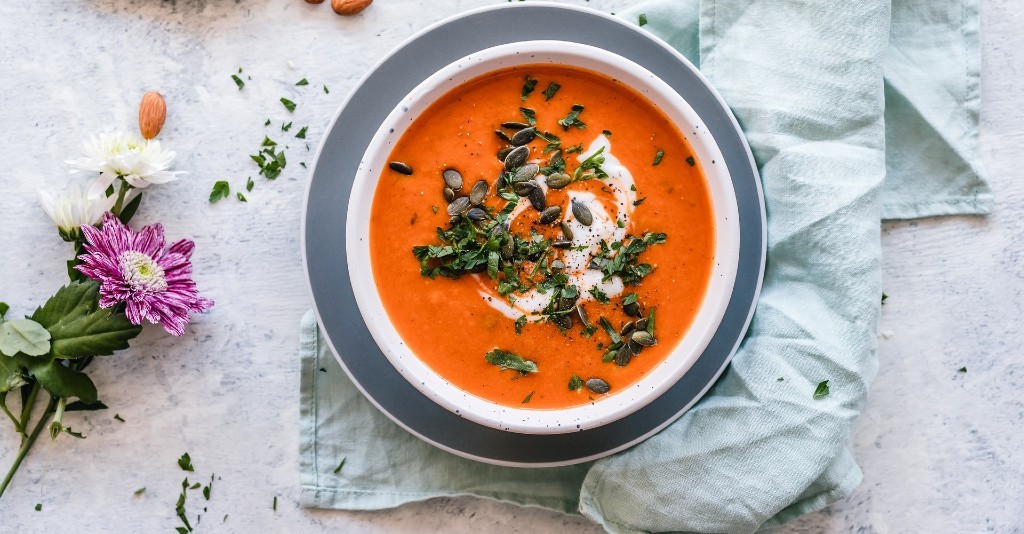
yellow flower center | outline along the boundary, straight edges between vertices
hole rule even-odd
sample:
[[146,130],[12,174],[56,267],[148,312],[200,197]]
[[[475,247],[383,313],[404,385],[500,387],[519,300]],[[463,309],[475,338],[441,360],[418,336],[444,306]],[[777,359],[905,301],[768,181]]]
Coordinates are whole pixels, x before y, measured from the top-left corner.
[[154,259],[147,255],[137,251],[125,251],[119,258],[119,266],[126,281],[137,291],[158,292],[168,289],[164,271]]

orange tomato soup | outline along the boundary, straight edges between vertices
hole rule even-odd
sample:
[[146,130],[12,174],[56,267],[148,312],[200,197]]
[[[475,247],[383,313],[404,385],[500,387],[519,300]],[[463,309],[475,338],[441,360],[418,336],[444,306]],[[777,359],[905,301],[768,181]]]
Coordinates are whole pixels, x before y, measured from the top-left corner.
[[[472,80],[442,96],[412,122],[393,149],[389,160],[405,162],[414,172],[409,176],[384,167],[375,194],[369,223],[372,268],[379,295],[393,325],[413,353],[453,385],[482,398],[511,407],[531,409],[566,408],[612,396],[644,377],[673,350],[690,326],[704,298],[714,263],[714,216],[706,180],[687,140],[657,107],[627,85],[595,72],[566,66],[526,65],[493,72]],[[564,332],[548,321],[526,323],[517,335],[515,321],[484,300],[480,288],[498,286],[486,273],[461,275],[458,279],[424,277],[411,249],[418,245],[442,245],[436,230],[450,228],[441,174],[448,168],[459,170],[465,182],[457,195],[467,195],[479,179],[489,184],[486,205],[494,217],[508,202],[495,194],[495,183],[505,167],[495,154],[510,144],[494,132],[506,121],[525,122],[520,107],[535,110],[537,131],[558,135],[563,150],[581,143],[584,151],[600,136],[606,136],[611,152],[632,175],[639,204],[634,207],[626,231],[634,237],[653,231],[666,234],[665,243],[652,245],[639,255],[639,261],[655,267],[637,286],[627,286],[606,305],[592,299],[580,303],[596,330],[585,336],[583,324],[574,313],[572,328]],[[602,360],[612,339],[597,322],[603,316],[618,330],[631,319],[622,308],[622,297],[635,292],[644,315],[656,308],[654,335],[658,344],[644,348],[624,366]],[[561,205],[559,221],[572,212],[566,194],[573,190],[593,192],[601,203],[609,204],[602,180],[595,178],[547,191],[547,206]],[[559,223],[539,224],[539,212],[530,206],[511,222],[509,233],[528,238],[531,230],[546,238],[559,239]],[[521,373],[486,362],[484,355],[497,347],[536,363],[538,372]],[[571,391],[569,384],[574,374],[584,382],[598,377],[611,387],[607,394],[598,394],[584,386]],[[542,152],[548,142],[538,137],[528,144],[530,161],[545,166],[550,155]],[[586,127],[559,125],[576,103],[584,107],[578,118]],[[566,173],[572,176],[579,163],[576,154],[565,154]],[[524,78],[537,79],[536,88],[523,100]],[[544,92],[552,81],[561,87],[548,99]],[[552,248],[550,260],[563,252]],[[659,150],[664,155],[654,164]]]

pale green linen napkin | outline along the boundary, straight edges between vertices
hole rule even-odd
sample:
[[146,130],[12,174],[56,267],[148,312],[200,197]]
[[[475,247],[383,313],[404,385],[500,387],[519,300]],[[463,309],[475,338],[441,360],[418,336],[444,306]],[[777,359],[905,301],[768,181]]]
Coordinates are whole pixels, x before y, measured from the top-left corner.
[[[796,2],[779,0],[681,1],[658,0],[622,15],[632,21],[645,12],[647,27],[696,62],[733,109],[748,138],[762,176],[768,213],[768,260],[762,294],[749,333],[727,372],[702,401],[666,430],[623,453],[582,466],[538,470],[495,467],[459,458],[427,445],[390,422],[357,392],[325,345],[311,313],[302,320],[301,463],[302,505],[346,509],[381,509],[431,497],[467,494],[587,515],[612,532],[748,532],[774,526],[845,497],[861,481],[861,473],[845,445],[875,369],[875,332],[880,293],[880,219],[989,212],[992,198],[981,176],[977,142],[979,68],[976,0],[939,0],[927,3],[880,0]],[[830,396],[814,401],[815,385],[829,379]],[[333,473],[342,458],[348,458],[341,472]]]

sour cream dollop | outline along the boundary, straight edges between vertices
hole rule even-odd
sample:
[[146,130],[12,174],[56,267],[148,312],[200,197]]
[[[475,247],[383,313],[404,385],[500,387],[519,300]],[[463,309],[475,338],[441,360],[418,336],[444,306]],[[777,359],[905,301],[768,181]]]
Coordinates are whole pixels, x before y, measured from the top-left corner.
[[[600,135],[576,158],[581,163],[603,148],[604,163],[600,166],[609,177],[602,180],[601,199],[595,192],[575,189],[573,183],[565,188],[568,200],[562,207],[563,220],[568,224],[573,235],[572,248],[559,251],[558,257],[565,265],[565,271],[570,283],[578,288],[581,302],[595,300],[590,291],[595,287],[610,297],[620,295],[624,289],[621,281],[616,277],[602,282],[603,272],[586,268],[591,258],[599,253],[601,240],[608,244],[624,239],[630,224],[636,198],[635,183],[631,173],[612,152],[611,144],[606,136]],[[477,278],[480,283],[479,294],[487,304],[513,321],[525,315],[530,320],[540,320],[539,315],[550,301],[550,293],[544,294],[535,289],[519,294],[512,294],[512,301],[499,295],[484,278]],[[589,227],[579,222],[573,214],[570,206],[572,201],[580,202],[587,206],[594,219]],[[508,218],[512,222],[527,209],[532,209],[529,202],[521,201]],[[537,180],[541,188],[547,193],[547,187],[543,180]]]

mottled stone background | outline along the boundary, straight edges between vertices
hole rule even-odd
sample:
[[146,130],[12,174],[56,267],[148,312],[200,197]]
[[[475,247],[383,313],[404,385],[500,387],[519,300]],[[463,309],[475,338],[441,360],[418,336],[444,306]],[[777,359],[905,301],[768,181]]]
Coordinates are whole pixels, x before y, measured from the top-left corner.
[[[64,420],[89,439],[40,442],[0,505],[0,532],[170,532],[178,523],[173,511],[183,476],[174,461],[187,450],[196,466],[195,481],[218,475],[209,504],[193,491],[187,506],[191,516],[206,506],[199,532],[593,532],[598,528],[580,518],[467,498],[435,500],[377,514],[303,510],[297,506],[298,320],[308,305],[298,245],[301,202],[307,177],[299,162],[310,162],[320,136],[347,92],[372,65],[407,36],[444,17],[490,1],[379,0],[360,16],[345,18],[299,0],[40,0],[0,2],[0,144],[4,162],[0,177],[0,299],[11,303],[15,314],[26,313],[66,280],[61,266],[70,253],[36,204],[35,188],[68,180],[64,164],[87,133],[118,128],[135,130],[137,100],[146,89],[161,90],[170,112],[160,141],[179,152],[178,169],[190,172],[179,181],[147,193],[138,222],[163,221],[170,239],[193,237],[198,284],[218,305],[177,340],[149,328],[130,352],[96,362],[92,374],[110,411],[69,414]],[[932,532],[1020,531],[1024,523],[1024,380],[1021,289],[1024,285],[1024,92],[1024,7],[1016,0],[982,0],[984,62],[982,146],[997,198],[996,212],[986,219],[966,217],[885,225],[885,306],[883,312],[879,373],[851,444],[865,472],[865,480],[849,500],[793,523],[783,531]],[[214,181],[228,179],[235,190],[256,173],[248,155],[285,120],[309,127],[309,152],[302,142],[290,142],[288,169],[273,183],[259,178],[245,205],[232,199],[210,206],[206,199]],[[6,469],[18,443],[2,422],[0,463]],[[591,7],[614,12],[630,2],[594,0]],[[240,92],[229,77],[240,66],[248,85]],[[299,103],[292,116],[277,101],[284,95]],[[305,76],[310,86],[293,86]]]

